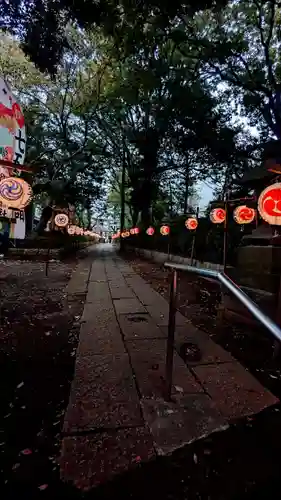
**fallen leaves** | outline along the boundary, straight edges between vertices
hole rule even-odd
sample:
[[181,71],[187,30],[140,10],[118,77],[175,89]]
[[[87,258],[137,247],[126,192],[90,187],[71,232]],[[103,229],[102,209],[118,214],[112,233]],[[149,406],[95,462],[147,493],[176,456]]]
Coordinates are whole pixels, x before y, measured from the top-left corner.
[[22,456],[23,455],[27,456],[32,454],[32,450],[28,448],[27,448],[21,451]]

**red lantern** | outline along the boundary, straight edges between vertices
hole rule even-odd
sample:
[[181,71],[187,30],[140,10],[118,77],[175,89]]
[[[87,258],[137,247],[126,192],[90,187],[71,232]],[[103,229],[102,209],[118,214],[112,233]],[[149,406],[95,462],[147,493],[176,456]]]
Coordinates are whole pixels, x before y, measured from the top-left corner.
[[130,229],[130,233],[133,235],[135,235],[139,234],[139,228],[135,227],[137,228],[134,228]]
[[193,230],[197,229],[198,225],[198,221],[197,218],[193,217],[188,218],[185,222],[185,225],[187,229],[192,230]]
[[149,227],[146,231],[146,234],[149,236],[153,236],[155,231],[153,227]]
[[243,206],[238,206],[234,211],[233,216],[235,221],[239,224],[247,224],[252,223],[255,217],[255,209],[245,206],[247,205],[241,205]]
[[210,219],[212,223],[217,223],[219,224],[224,222],[226,218],[226,213],[225,209],[221,208],[216,208],[212,210],[210,214]]
[[164,226],[161,226],[160,231],[161,235],[165,236],[169,235],[170,231],[170,227],[166,225],[162,225]]
[[281,225],[281,183],[276,183],[264,189],[260,195],[258,202],[258,209],[260,214],[262,218],[270,224],[275,225]]

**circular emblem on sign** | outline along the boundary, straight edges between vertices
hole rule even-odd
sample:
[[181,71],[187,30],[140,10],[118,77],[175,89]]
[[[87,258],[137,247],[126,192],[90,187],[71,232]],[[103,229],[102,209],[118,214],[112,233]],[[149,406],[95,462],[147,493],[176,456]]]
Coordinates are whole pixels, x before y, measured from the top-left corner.
[[255,209],[248,207],[245,205],[241,206],[236,207],[233,213],[234,220],[239,224],[247,224],[252,223],[255,217]]
[[8,84],[4,79],[0,78],[0,159],[10,161],[16,164],[24,164],[26,145],[26,137],[23,113],[12,92]]
[[192,230],[193,230],[197,229],[198,225],[198,221],[197,218],[193,217],[188,218],[185,222],[185,225],[187,229]]
[[264,189],[260,195],[258,202],[258,209],[260,214],[262,218],[270,224],[275,225],[281,225],[281,183],[276,183]]
[[165,236],[169,235],[170,231],[170,227],[166,225],[162,226],[161,225],[160,231],[161,235]]
[[149,236],[153,236],[155,231],[153,227],[149,227],[146,231],[146,234]]
[[12,177],[3,178],[0,182],[0,200],[2,204],[7,206],[11,208],[15,208],[22,209],[28,205],[31,201],[32,197],[32,188],[27,182],[20,178]]
[[226,213],[225,209],[221,208],[214,208],[210,213],[210,219],[212,223],[217,223],[219,224],[224,222],[226,218]]
[[69,219],[67,215],[63,213],[56,215],[54,220],[56,225],[59,227],[66,227],[68,225]]

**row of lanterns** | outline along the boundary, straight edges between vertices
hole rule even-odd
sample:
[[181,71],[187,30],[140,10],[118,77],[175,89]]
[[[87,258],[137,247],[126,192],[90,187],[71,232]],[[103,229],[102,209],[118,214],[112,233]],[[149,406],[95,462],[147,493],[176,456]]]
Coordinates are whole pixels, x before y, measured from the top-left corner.
[[[247,224],[251,223],[255,219],[256,213],[255,209],[250,208],[245,205],[237,207],[234,211],[233,216],[235,221],[239,224]],[[220,224],[224,222],[226,218],[226,210],[221,208],[216,208],[211,211],[210,215],[210,219],[212,223]],[[124,231],[121,234],[119,230],[112,238],[115,239],[120,237],[125,238],[129,237],[130,235],[134,235],[139,234],[139,228],[132,228],[132,229]],[[185,221],[185,225],[188,230],[193,231],[197,229],[198,225],[198,219],[195,217],[190,217]],[[170,227],[166,225],[160,226],[160,234],[163,236],[168,236],[170,233]],[[155,230],[151,225],[146,231],[147,236],[152,236],[155,234]]]
[[100,236],[96,233],[92,231],[88,230],[84,230],[84,229],[78,226],[74,225],[68,225],[69,223],[69,218],[67,214],[61,213],[56,215],[54,221],[57,227],[62,228],[67,228],[67,230],[68,234],[72,236],[75,235],[81,235],[91,237],[96,237],[100,238]]

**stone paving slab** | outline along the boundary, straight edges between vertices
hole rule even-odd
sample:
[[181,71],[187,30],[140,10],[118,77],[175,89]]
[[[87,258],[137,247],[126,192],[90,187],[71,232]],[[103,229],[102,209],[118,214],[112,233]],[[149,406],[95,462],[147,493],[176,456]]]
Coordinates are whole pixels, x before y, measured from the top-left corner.
[[[204,364],[213,364],[231,362],[235,362],[235,360],[230,354],[217,344],[211,340],[207,334],[196,328],[190,323],[188,323],[184,326],[177,326],[175,333],[175,347],[178,353],[185,359],[184,355],[186,355],[186,362],[188,366],[194,366]],[[168,327],[162,329],[167,336],[168,333]]]
[[87,430],[91,430],[99,428],[117,428],[121,426],[139,426],[143,425],[143,421],[140,410],[140,405],[127,354],[123,355],[84,355],[80,354],[77,358],[74,379],[72,385],[70,399],[64,422],[64,432],[68,434]]
[[105,271],[105,267],[103,262],[99,260],[96,260],[92,265],[89,280],[91,281],[106,282],[107,280],[106,272]]
[[215,431],[219,431],[227,427],[227,422],[221,415],[212,401],[206,394],[197,394],[185,396],[180,405],[178,404],[165,402],[162,400],[142,399],[141,402],[145,419],[147,422],[152,434],[156,451],[158,455],[170,454],[175,450],[186,445],[194,440],[205,437]]
[[104,482],[116,475],[138,466],[139,462],[146,462],[156,457],[151,435],[148,428],[144,427],[121,429],[114,432],[103,432],[98,434],[85,436],[68,437],[64,438],[62,443],[61,466],[61,476],[63,480],[74,482],[76,487],[83,490],[87,490]]
[[131,283],[130,285],[135,294],[143,305],[154,306],[155,304],[159,307],[160,303],[164,308],[167,307],[167,303],[164,298],[160,295],[147,284],[139,285],[134,285],[131,281],[132,285]]
[[[169,314],[167,301],[165,308],[161,301],[161,303],[158,307],[158,304],[156,302],[153,306],[147,305],[146,308],[148,312],[158,326],[163,327],[168,326],[169,322]],[[177,312],[176,317],[176,325],[179,326],[183,326],[187,324],[188,322],[187,318],[184,317],[181,313]]]
[[106,301],[110,302],[110,300],[111,300],[109,287],[107,282],[102,282],[90,281],[88,285],[88,292],[86,302],[96,302],[94,303]]
[[136,297],[131,299],[130,298],[128,299],[122,299],[114,300],[113,302],[116,312],[117,315],[135,313],[147,313],[147,311],[146,310]]
[[[131,358],[132,365],[136,378],[139,389],[143,398],[163,398],[165,386],[164,384],[165,378],[166,346],[166,339],[151,339],[145,340],[126,341],[126,345]],[[185,394],[191,394],[203,392],[202,386],[197,381],[193,374],[186,368],[186,366],[177,353],[174,354],[173,377],[173,394],[178,394],[182,396]]]
[[[103,354],[125,354],[125,346],[120,333],[120,329],[114,313],[113,314],[105,317],[97,318],[91,323],[85,323],[81,325],[79,344],[77,350],[77,355],[83,353],[88,355]],[[108,328],[108,324],[110,324],[110,328]]]
[[198,366],[193,369],[196,375],[223,415],[228,418],[239,418],[246,415],[250,415],[261,411],[267,407],[275,404],[279,401],[268,391],[247,371],[238,363],[234,363],[228,363],[213,365]]
[[154,322],[149,315],[145,314],[129,314],[127,315],[123,314],[118,317],[118,321],[123,334],[126,340],[131,339],[159,338],[164,337],[164,333]]
[[101,315],[109,316],[114,314],[114,310],[110,299],[101,301],[94,301],[89,302],[86,298],[86,303],[84,309],[83,314],[81,318],[81,322],[85,322],[93,325],[97,317],[101,318],[103,316]]
[[132,290],[132,289],[127,286],[119,286],[121,287],[113,286],[115,287],[110,287],[110,289],[111,295],[113,299],[135,299],[135,295]]

